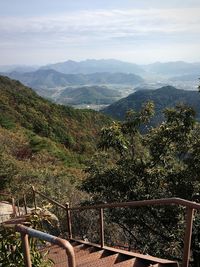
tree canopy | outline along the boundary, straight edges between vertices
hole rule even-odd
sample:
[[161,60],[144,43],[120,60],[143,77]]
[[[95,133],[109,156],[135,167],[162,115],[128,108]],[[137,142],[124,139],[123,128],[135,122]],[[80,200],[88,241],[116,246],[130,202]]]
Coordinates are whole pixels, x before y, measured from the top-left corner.
[[[145,126],[153,114],[153,103],[149,102],[139,112],[129,111],[125,121],[121,122],[113,122],[111,126],[103,128],[101,132],[101,139],[99,143],[100,154],[94,157],[88,169],[88,178],[82,182],[82,189],[91,194],[91,198],[93,202],[120,202],[147,199],[178,197],[190,200],[193,200],[195,195],[198,194],[200,185],[199,169],[200,163],[200,139],[199,134],[200,128],[199,124],[195,121],[195,111],[190,107],[183,105],[179,105],[174,108],[169,108],[164,111],[165,120],[158,126],[154,128],[147,128],[145,134],[140,134],[140,128]],[[123,230],[129,244],[134,250],[144,251],[150,254],[177,259],[181,259],[181,253],[183,246],[184,216],[183,209],[176,207],[161,208],[125,209],[112,210],[107,213],[107,220],[118,224]],[[193,244],[193,262],[197,260],[195,250],[198,256],[199,250],[198,245],[200,240],[195,236]],[[200,230],[198,222],[195,226],[196,232]]]

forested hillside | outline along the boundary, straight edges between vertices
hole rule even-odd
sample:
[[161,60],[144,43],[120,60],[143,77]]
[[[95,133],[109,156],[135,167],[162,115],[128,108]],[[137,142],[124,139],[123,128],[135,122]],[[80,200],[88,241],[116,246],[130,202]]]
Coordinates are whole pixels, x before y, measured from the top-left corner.
[[[178,197],[195,201],[200,189],[199,182],[200,151],[199,124],[195,119],[195,111],[190,107],[183,105],[166,109],[164,113],[164,120],[160,125],[151,128],[144,134],[140,134],[140,126],[145,127],[154,115],[154,104],[150,101],[137,112],[129,111],[126,118],[123,122],[113,122],[102,114],[88,110],[76,110],[72,108],[54,104],[40,97],[30,89],[18,82],[5,77],[0,77],[0,146],[0,181],[1,189],[15,194],[21,194],[32,185],[63,203],[69,200],[72,205],[79,203],[84,200],[90,203],[108,202],[117,202],[172,197]],[[105,214],[107,224],[121,227],[121,236],[130,247],[141,252],[145,246],[145,253],[181,260],[183,245],[184,214],[182,209],[176,207],[168,209],[162,207],[158,209],[132,210],[111,210]],[[192,258],[199,263],[199,239],[200,219],[197,215],[194,227],[192,250]],[[158,89],[157,99],[161,101],[163,92],[171,92],[167,99],[172,99],[182,91],[169,87]],[[115,243],[120,240],[111,234],[109,242]],[[141,97],[141,102],[145,101],[146,97]],[[94,149],[97,143],[100,150]],[[150,96],[154,94],[156,90],[150,92]],[[100,132],[100,138],[96,138],[98,132]],[[88,230],[88,235],[94,234]],[[81,227],[77,226],[76,231]],[[198,92],[196,98],[198,102]]]
[[110,120],[105,116],[94,111],[88,110],[74,110],[73,108],[54,104],[38,96],[35,92],[18,82],[1,76],[0,81],[0,151],[1,155],[0,160],[0,178],[1,188],[16,193],[24,188],[29,187],[31,182],[42,188],[45,184],[45,190],[48,190],[48,186],[56,181],[58,187],[62,189],[62,183],[67,184],[70,189],[70,180],[65,177],[72,179],[84,176],[81,170],[84,165],[85,160],[94,152],[97,135],[103,125],[106,125]]
[[19,125],[34,132],[34,133],[39,135],[61,143],[67,148],[70,148],[79,151],[79,146],[83,143],[89,143],[93,142],[95,138],[94,136],[108,119],[103,115],[91,110],[75,110],[72,108],[54,104],[40,97],[34,92],[17,81],[13,81],[4,77],[0,77],[0,83],[1,101],[0,109],[1,113],[0,116],[0,122],[2,126],[9,128]]
[[200,118],[200,94],[196,91],[189,91],[177,89],[171,86],[165,86],[156,90],[140,90],[114,103],[102,110],[106,114],[110,115],[114,118],[122,120],[124,119],[127,111],[133,109],[139,111],[143,104],[149,101],[153,101],[155,106],[155,116],[151,120],[151,125],[156,125],[161,122],[164,118],[163,111],[166,108],[170,107],[174,107],[178,104],[186,104],[194,108],[198,119]]
[[83,86],[85,87],[71,88],[67,88],[61,92],[57,99],[56,98],[56,102],[64,104],[78,105],[81,104],[99,104],[97,105],[106,104],[110,104],[116,101],[121,98],[121,94],[119,91],[107,88],[106,86]]

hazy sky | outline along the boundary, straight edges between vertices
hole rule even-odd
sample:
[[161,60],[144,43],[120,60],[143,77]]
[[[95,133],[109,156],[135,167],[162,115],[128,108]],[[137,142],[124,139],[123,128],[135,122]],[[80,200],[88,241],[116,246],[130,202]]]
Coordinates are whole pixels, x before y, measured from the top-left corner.
[[171,61],[182,60],[191,62],[194,61],[200,61],[200,0],[119,0],[21,0],[0,0],[0,65],[17,64],[44,64],[63,61],[70,59],[79,61],[89,58],[113,58],[131,62],[142,63],[147,63],[157,61]]

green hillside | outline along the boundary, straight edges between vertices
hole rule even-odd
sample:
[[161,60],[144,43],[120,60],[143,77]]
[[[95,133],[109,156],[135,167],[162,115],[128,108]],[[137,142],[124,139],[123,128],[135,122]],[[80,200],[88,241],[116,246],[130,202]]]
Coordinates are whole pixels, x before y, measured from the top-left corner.
[[75,105],[82,104],[110,104],[116,101],[121,97],[121,93],[115,90],[107,88],[106,86],[83,86],[85,87],[73,88],[66,88],[60,95],[56,100],[58,102],[64,104],[71,104]]
[[177,89],[171,86],[166,86],[155,90],[141,90],[129,95],[125,98],[121,99],[102,110],[103,113],[110,115],[115,118],[122,120],[125,118],[125,115],[128,110],[133,109],[137,111],[140,110],[141,106],[146,102],[150,100],[154,102],[155,106],[155,115],[151,121],[151,125],[155,125],[163,120],[163,110],[168,107],[173,107],[180,103],[189,105],[193,107],[196,111],[198,120],[200,117],[200,105],[199,107],[200,99],[200,94],[196,91],[188,91]]
[[[84,161],[94,153],[97,134],[101,128],[110,121],[107,117],[94,111],[88,110],[76,110],[70,107],[54,104],[38,96],[35,92],[23,85],[19,82],[0,75],[0,157],[0,182],[1,188],[6,188],[15,192],[19,189],[30,186],[30,183],[35,184],[41,187],[43,183],[47,189],[49,183],[55,183],[54,179],[59,179],[59,185],[62,186],[61,179],[65,185],[67,181],[70,185],[69,179],[64,179],[67,177],[83,177],[82,169],[84,165]],[[13,179],[16,182],[12,183]]]
[[73,108],[54,104],[38,96],[35,92],[21,84],[20,82],[11,80],[5,77],[0,77],[0,90],[1,94],[0,105],[0,124],[8,129],[18,125],[30,130],[39,135],[64,144],[68,148],[73,148],[87,141],[91,143],[95,137],[94,136],[97,132],[104,124],[108,119],[104,116],[96,112],[89,110],[74,110]]

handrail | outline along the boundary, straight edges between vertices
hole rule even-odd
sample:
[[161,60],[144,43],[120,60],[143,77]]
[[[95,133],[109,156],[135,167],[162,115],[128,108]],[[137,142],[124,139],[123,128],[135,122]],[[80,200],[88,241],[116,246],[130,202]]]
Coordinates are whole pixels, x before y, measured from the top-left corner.
[[60,207],[64,209],[67,208],[65,206],[56,201],[42,193],[34,189],[33,185],[32,187],[32,191],[37,194],[48,200],[52,203],[55,204]]
[[76,266],[75,261],[75,257],[74,250],[72,246],[67,240],[59,238],[54,236],[37,230],[36,230],[19,224],[15,226],[16,231],[21,233],[22,243],[23,243],[24,255],[24,259],[25,265],[26,267],[30,267],[33,265],[31,264],[30,251],[28,237],[29,236],[37,238],[44,240],[53,244],[55,244],[64,249],[65,249],[66,253],[68,257],[68,265],[65,266],[74,267]]
[[137,207],[147,206],[154,205],[179,205],[190,208],[200,210],[200,204],[190,201],[179,198],[170,198],[166,199],[160,199],[146,200],[138,201],[111,203],[102,204],[85,206],[73,207],[69,208],[69,210],[82,210],[93,209],[110,208]]
[[69,207],[69,203],[66,203],[65,206],[56,201],[42,193],[36,190],[35,190],[34,186],[32,186],[33,198],[35,209],[35,210],[37,209],[36,198],[36,194],[37,194],[48,200],[52,203],[63,209],[65,209],[66,213],[67,221],[68,237],[70,239],[72,238],[71,221],[71,219]]
[[191,243],[192,229],[194,213],[194,210],[200,210],[200,204],[190,201],[179,198],[170,198],[168,199],[159,199],[147,200],[137,201],[127,202],[113,203],[109,203],[87,206],[83,206],[68,208],[68,212],[72,211],[76,211],[79,210],[79,211],[95,209],[99,209],[100,235],[100,239],[101,247],[104,247],[104,228],[103,209],[108,208],[140,207],[158,205],[156,206],[174,205],[178,205],[182,206],[186,208],[186,224],[184,242],[183,256],[182,263],[182,267],[188,267],[189,265],[190,251]]
[[99,209],[99,224],[100,238],[100,242],[102,249],[104,246],[104,222],[103,209],[108,208],[142,207],[147,206],[159,206],[174,205],[178,205],[186,208],[186,224],[184,242],[183,256],[182,267],[189,267],[190,250],[191,244],[192,228],[193,224],[194,210],[200,211],[200,204],[191,201],[178,198],[159,199],[147,200],[143,200],[127,202],[111,203],[107,203],[94,205],[74,207],[69,207],[69,204],[63,205],[57,202],[46,196],[42,193],[37,191],[32,186],[33,194],[37,193],[47,199],[51,202],[57,205],[66,210],[67,220],[68,238],[70,239],[72,238],[71,215],[71,211],[79,211],[95,209]]

